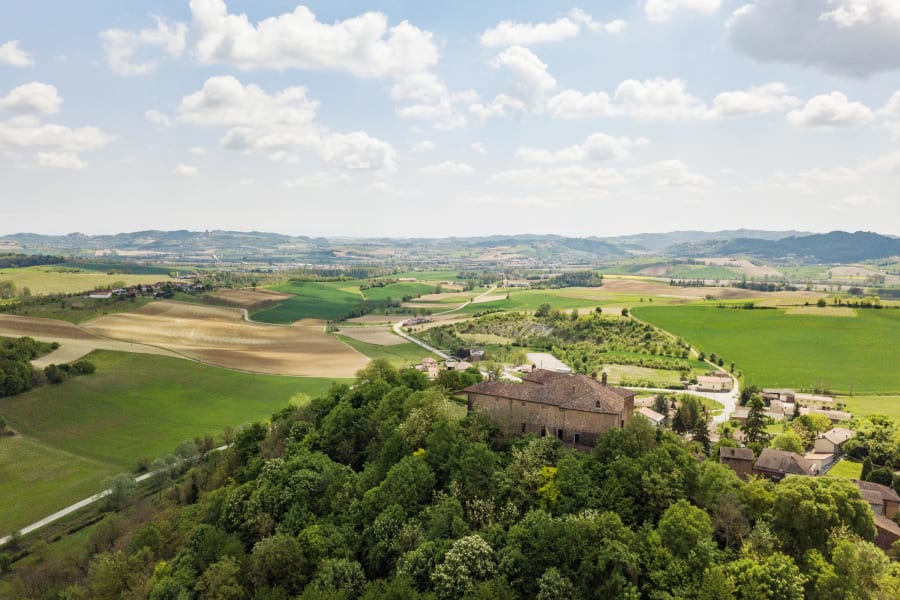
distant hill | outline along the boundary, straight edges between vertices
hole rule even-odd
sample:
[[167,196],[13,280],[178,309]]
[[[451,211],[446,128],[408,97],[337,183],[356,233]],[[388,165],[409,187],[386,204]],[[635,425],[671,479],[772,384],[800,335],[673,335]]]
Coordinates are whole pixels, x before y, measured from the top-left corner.
[[660,252],[674,246],[685,244],[695,244],[713,241],[719,242],[740,239],[778,240],[788,237],[808,235],[808,232],[796,231],[774,231],[742,229],[712,232],[698,231],[677,231],[662,233],[646,233],[606,238],[602,240],[620,247],[634,251]]
[[787,259],[824,263],[849,263],[900,255],[900,239],[869,232],[860,231],[853,233],[835,231],[825,234],[816,234],[801,236],[792,236],[777,240],[766,240],[745,238],[719,242],[694,245],[693,247],[681,246],[679,249],[683,256],[705,256],[720,255],[724,256],[747,255],[768,260]]

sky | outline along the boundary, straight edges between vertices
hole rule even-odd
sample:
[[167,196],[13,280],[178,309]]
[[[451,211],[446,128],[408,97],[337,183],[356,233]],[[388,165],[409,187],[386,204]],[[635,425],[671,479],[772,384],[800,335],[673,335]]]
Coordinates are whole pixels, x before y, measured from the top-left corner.
[[0,233],[99,234],[150,229],[257,230],[297,235],[431,237],[527,233],[602,236],[690,229],[861,230],[900,235],[900,2],[896,0],[761,0],[469,1],[457,2],[244,0],[84,1],[31,0],[0,3]]

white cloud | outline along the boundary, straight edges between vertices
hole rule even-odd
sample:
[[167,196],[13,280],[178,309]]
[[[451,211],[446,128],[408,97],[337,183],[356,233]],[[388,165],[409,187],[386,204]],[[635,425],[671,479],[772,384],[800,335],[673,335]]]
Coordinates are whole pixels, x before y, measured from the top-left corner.
[[424,140],[413,143],[411,146],[410,154],[418,154],[433,151],[436,147],[435,143],[430,140]]
[[826,2],[807,0],[752,0],[734,12],[729,22],[729,35],[732,45],[741,52],[763,62],[781,62],[816,66],[830,73],[858,77],[866,76],[877,72],[900,68],[900,4],[894,0],[830,0]]
[[680,79],[668,79],[658,77],[642,81],[626,80],[617,87],[614,96],[617,112],[640,119],[655,120],[666,120],[670,121],[709,118],[709,112],[704,103],[686,91],[686,83]]
[[196,155],[206,155],[208,151],[207,150],[207,149],[202,147],[196,146],[189,148],[189,153]]
[[631,178],[648,184],[653,187],[678,188],[688,191],[697,191],[711,185],[712,181],[705,176],[691,171],[689,167],[681,160],[663,160],[639,167],[626,170],[626,174]]
[[13,40],[0,44],[0,64],[21,68],[29,67],[34,65],[34,61],[32,55],[20,48],[18,40]]
[[609,95],[604,92],[594,92],[586,94],[575,90],[565,90],[549,99],[547,105],[550,112],[554,117],[564,119],[583,119],[605,117],[611,116],[613,112]]
[[146,120],[151,123],[165,127],[171,127],[171,119],[163,113],[155,109],[151,109],[144,112],[144,115]]
[[199,174],[199,170],[194,166],[181,163],[174,168],[173,173],[180,176],[189,177],[194,177]]
[[636,145],[641,145],[648,142],[642,138],[636,140],[626,137],[614,137],[606,134],[598,133],[589,136],[583,143],[553,151],[525,146],[518,149],[516,153],[516,157],[529,162],[549,163],[568,162],[576,162],[586,160],[600,161],[611,160],[623,160],[631,157],[630,148]]
[[467,125],[466,117],[459,112],[461,106],[477,100],[477,94],[470,90],[452,93],[441,79],[432,73],[415,73],[402,78],[395,83],[391,90],[392,96],[395,100],[403,102],[412,102],[413,104],[397,109],[398,116],[408,119],[432,121],[437,129],[454,129]]
[[722,4],[722,0],[647,0],[644,4],[644,11],[649,20],[656,22],[661,22],[666,21],[673,17],[677,12],[692,12],[701,14],[707,16],[711,15],[718,11]]
[[243,186],[247,186],[251,185],[255,183],[255,179],[251,177],[247,177],[249,178],[243,178],[238,181],[239,184]]
[[475,152],[482,155],[486,155],[488,152],[485,146],[482,142],[474,142],[471,147]]
[[[165,58],[179,58],[185,52],[188,29],[187,24],[169,21],[161,17],[155,17],[156,27],[133,31],[118,29],[110,29],[100,33],[107,61],[111,69],[118,74],[129,76],[146,75],[155,71],[161,64]],[[139,55],[144,48],[149,48],[152,56],[141,59]]]
[[788,94],[785,84],[778,82],[772,82],[760,86],[752,87],[742,91],[725,92],[716,96],[713,102],[714,109],[718,116],[727,117],[753,115],[784,111],[802,104],[800,99]]
[[104,133],[94,127],[85,127],[77,129],[72,129],[63,125],[43,123],[37,118],[29,116],[24,116],[0,122],[0,148],[16,149],[43,148],[49,151],[64,152],[74,152],[94,150],[102,148],[114,141],[115,137]]
[[5,96],[0,98],[0,109],[8,110],[14,112],[52,114],[58,112],[63,101],[55,87],[48,84],[37,82],[33,82],[16,87]]
[[428,175],[470,175],[475,172],[472,166],[462,162],[451,160],[421,168],[421,172]]
[[869,194],[862,193],[858,194],[853,194],[842,199],[839,203],[839,208],[854,209],[869,207],[873,207],[885,205],[885,201],[875,194]]
[[592,32],[597,33],[603,32],[614,34],[622,32],[626,28],[627,24],[624,20],[618,19],[605,23],[595,21],[591,15],[579,8],[574,8],[569,14],[570,18],[577,23],[582,25]]
[[350,170],[392,170],[396,169],[397,153],[390,144],[369,136],[364,132],[354,132],[349,134],[331,134],[325,138],[319,149],[320,155],[328,164]]
[[480,38],[482,45],[491,48],[509,46],[526,46],[544,43],[557,42],[577,36],[580,30],[580,26],[568,18],[561,18],[551,23],[519,23],[511,21],[502,21],[498,25],[483,32]]
[[200,91],[184,97],[181,102],[179,119],[184,122],[197,125],[258,126],[310,126],[316,118],[317,102],[308,98],[304,87],[290,87],[274,95],[269,94],[254,84],[245,85],[233,76],[217,76],[207,80]]
[[481,121],[496,117],[504,117],[514,113],[539,113],[544,110],[547,96],[555,88],[557,83],[554,77],[549,73],[548,66],[530,50],[521,46],[512,46],[496,56],[489,64],[496,69],[502,69],[510,74],[510,92],[497,94],[490,102],[484,103],[477,101],[477,97],[473,97],[468,107],[469,112]]
[[230,14],[224,0],[191,0],[190,6],[193,17],[193,33],[197,39],[194,49],[195,59],[204,64],[227,62],[241,69],[300,69],[345,71],[361,77],[394,77],[426,71],[438,61],[438,51],[431,34],[404,21],[389,29],[386,15],[376,12],[368,12],[333,24],[321,23],[307,7],[297,6],[292,12],[265,19],[254,25],[245,14]]
[[80,170],[85,169],[88,165],[83,161],[73,152],[40,152],[34,155],[34,159],[39,166],[47,168],[57,168],[75,170]]
[[812,98],[802,108],[788,113],[787,118],[791,124],[802,127],[821,128],[854,127],[872,122],[874,118],[871,109],[859,102],[849,102],[847,96],[840,92],[835,91],[827,95],[819,95]]

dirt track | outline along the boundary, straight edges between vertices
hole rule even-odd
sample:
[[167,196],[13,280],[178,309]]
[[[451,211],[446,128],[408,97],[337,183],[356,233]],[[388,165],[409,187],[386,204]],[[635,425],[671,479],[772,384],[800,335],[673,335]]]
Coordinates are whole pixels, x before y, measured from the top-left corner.
[[100,336],[121,340],[135,341],[165,348],[206,363],[253,372],[300,376],[351,377],[368,363],[367,358],[323,331],[323,322],[305,320],[289,326],[271,325],[244,321],[241,309],[195,305],[173,302],[154,302],[133,312],[104,316],[82,324],[82,329]]

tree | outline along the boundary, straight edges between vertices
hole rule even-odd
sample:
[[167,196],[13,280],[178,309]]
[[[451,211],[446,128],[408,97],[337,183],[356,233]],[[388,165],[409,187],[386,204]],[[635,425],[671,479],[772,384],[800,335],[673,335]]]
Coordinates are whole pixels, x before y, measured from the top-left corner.
[[742,428],[745,434],[747,442],[757,444],[765,445],[770,437],[767,431],[767,419],[764,412],[764,404],[762,398],[758,395],[753,395],[748,402],[749,409],[747,418]]
[[494,574],[496,567],[493,551],[489,544],[478,535],[471,535],[455,541],[445,557],[443,562],[436,567],[432,576],[434,586],[439,598],[446,599],[458,599],[474,588],[477,583],[487,580]]
[[7,422],[5,418],[1,414],[0,417],[0,437],[1,437],[6,434]]
[[804,600],[804,586],[806,579],[801,573],[799,568],[790,556],[777,552],[761,560],[756,557],[743,558],[728,565],[728,572],[734,580],[738,598],[749,600]]
[[871,458],[867,456],[863,461],[860,479],[864,481],[868,481],[869,476],[874,468]]
[[621,314],[623,317],[627,317],[629,316],[629,312],[628,308],[623,308],[622,307]]
[[540,318],[549,316],[551,309],[551,305],[548,303],[542,303],[537,309],[534,314],[534,316]]
[[200,600],[240,600],[245,598],[245,591],[240,583],[240,576],[241,568],[237,561],[232,556],[226,556],[221,560],[210,565],[199,578],[195,587]]
[[289,594],[295,594],[299,592],[304,579],[308,574],[304,572],[303,563],[303,552],[297,539],[291,536],[280,533],[257,542],[253,548],[251,556],[251,579],[256,587],[279,587]]
[[802,455],[805,453],[806,445],[801,437],[794,430],[788,430],[776,436],[772,439],[771,446],[776,449],[796,453]]
[[133,498],[137,490],[137,484],[132,476],[124,473],[108,479],[104,483],[104,487],[110,490],[107,499],[107,504],[110,510],[118,510],[126,506]]

